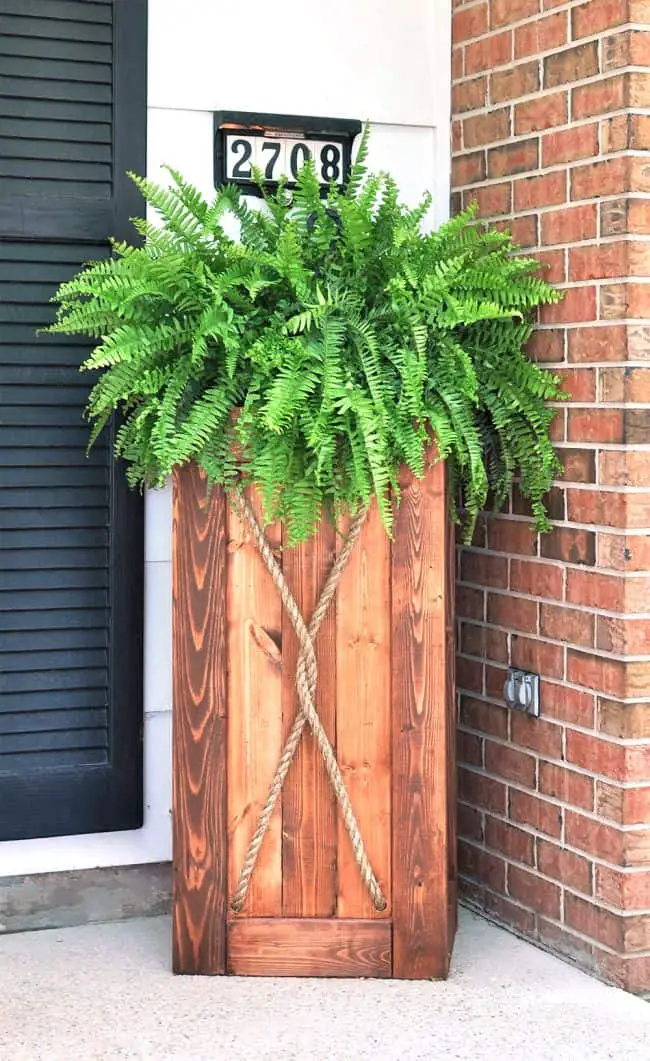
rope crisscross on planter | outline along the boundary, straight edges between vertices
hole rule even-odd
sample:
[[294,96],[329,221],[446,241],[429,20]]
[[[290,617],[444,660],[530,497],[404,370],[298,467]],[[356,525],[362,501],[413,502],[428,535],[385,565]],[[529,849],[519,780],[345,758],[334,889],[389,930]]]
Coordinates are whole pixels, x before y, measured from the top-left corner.
[[308,722],[323,758],[328,776],[337,800],[360,874],[377,910],[385,910],[387,903],[370,864],[345,784],[332,747],[316,710],[317,664],[314,646],[314,640],[337,588],[341,576],[359,536],[367,514],[367,507],[362,507],[353,519],[341,550],[333,564],[308,628],[287,582],[250,504],[244,495],[237,494],[232,497],[233,505],[248,523],[258,550],[277,589],[298,638],[300,648],[296,676],[299,705],[292,727],[283,749],[254,833],[251,839],[240,873],[239,880],[230,904],[233,911],[239,912],[243,907],[258,855],[290,766],[300,742],[304,725]]

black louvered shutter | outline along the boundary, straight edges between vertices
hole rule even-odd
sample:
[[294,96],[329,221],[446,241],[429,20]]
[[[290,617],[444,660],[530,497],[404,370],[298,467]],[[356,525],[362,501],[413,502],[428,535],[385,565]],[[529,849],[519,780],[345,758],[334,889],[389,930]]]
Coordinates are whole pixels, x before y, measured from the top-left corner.
[[129,235],[129,217],[143,209],[125,170],[144,172],[146,132],[146,0],[0,0],[0,840],[136,828],[142,824],[142,499],[125,488],[122,471],[111,463],[111,438],[102,439],[87,459],[88,425],[81,419],[90,381],[77,369],[88,348],[80,341],[35,335],[53,317],[49,300],[60,282],[71,276],[84,261],[108,255],[107,238]]

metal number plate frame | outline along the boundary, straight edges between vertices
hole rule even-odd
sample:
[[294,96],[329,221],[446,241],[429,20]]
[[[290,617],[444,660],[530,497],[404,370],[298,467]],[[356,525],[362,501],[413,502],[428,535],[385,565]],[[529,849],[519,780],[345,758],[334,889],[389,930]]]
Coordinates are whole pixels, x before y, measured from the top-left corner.
[[[340,169],[337,185],[344,186],[349,177],[354,138],[361,132],[362,124],[359,120],[308,117],[250,112],[220,111],[214,113],[214,183],[216,188],[225,183],[234,183],[249,195],[261,196],[262,192],[252,180],[249,165],[253,162],[265,171],[274,159],[273,145],[279,145],[278,159],[282,154],[288,165],[289,176],[299,168],[298,161],[305,153],[298,149],[304,146],[312,152],[333,149],[327,156],[318,155],[317,164],[321,178],[330,171],[332,177],[321,179],[322,194],[326,194],[336,169]],[[265,181],[265,188],[272,192],[278,187],[278,181],[274,177],[278,170],[275,165],[271,170],[273,177]],[[229,164],[234,140],[241,142],[234,168]],[[296,181],[289,179],[287,187],[293,187]],[[337,159],[336,148],[340,153]]]

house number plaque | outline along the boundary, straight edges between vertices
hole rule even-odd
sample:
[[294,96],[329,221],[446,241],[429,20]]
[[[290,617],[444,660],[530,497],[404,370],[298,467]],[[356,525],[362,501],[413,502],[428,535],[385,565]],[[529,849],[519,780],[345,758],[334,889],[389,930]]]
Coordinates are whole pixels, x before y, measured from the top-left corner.
[[332,183],[342,187],[346,182],[350,171],[353,139],[361,130],[361,123],[355,120],[333,119],[222,111],[214,114],[214,168],[215,188],[224,183],[234,183],[250,194],[262,194],[253,178],[253,166],[261,171],[265,186],[272,190],[277,187],[280,178],[285,177],[289,189],[293,186],[303,165],[309,157],[313,160],[324,194]]

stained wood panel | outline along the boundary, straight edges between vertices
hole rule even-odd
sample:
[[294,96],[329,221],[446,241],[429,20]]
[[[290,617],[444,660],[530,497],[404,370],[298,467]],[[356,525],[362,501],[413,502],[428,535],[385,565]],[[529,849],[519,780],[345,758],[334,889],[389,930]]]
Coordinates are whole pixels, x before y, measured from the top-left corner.
[[[336,654],[337,658],[336,714],[338,759],[371,864],[385,897],[390,898],[391,844],[391,793],[390,770],[391,745],[390,672],[390,542],[382,525],[377,506],[373,504],[357,544],[343,573],[338,592]],[[384,912],[377,911],[360,876],[347,832],[338,815],[338,880],[337,913],[339,917],[390,917],[390,903]]]
[[385,978],[391,975],[391,931],[389,922],[364,920],[312,919],[270,919],[252,918],[230,922],[228,933],[228,972],[237,975],[357,977]]
[[[249,529],[242,524],[232,507],[227,507],[227,567],[228,761],[229,896],[234,892],[242,865],[280,756],[282,736],[282,682],[281,651],[282,605],[276,589],[251,537]],[[279,916],[282,911],[282,861],[281,808],[278,802],[263,842],[249,887],[244,912],[249,916]],[[267,540],[278,550],[281,543],[280,528],[275,526],[266,529]],[[257,516],[261,521],[261,506],[258,498],[250,493],[249,498]]]
[[393,707],[392,811],[397,826],[393,831],[393,975],[402,979],[446,976],[449,953],[448,890],[448,724],[447,656],[445,575],[448,561],[447,552],[448,517],[446,509],[444,464],[434,465],[420,483],[405,468],[399,477],[402,500],[396,521],[392,558],[392,685]]
[[218,488],[208,494],[205,479],[194,466],[175,472],[173,487],[173,831],[174,892],[173,905],[173,967],[176,972],[213,974],[224,972],[226,959],[225,917],[227,896],[226,847],[226,583],[225,498]]
[[[316,638],[319,672],[318,709],[333,742],[373,868],[390,903],[385,914],[378,916],[365,892],[320,758],[308,730],[261,851],[243,913],[233,916],[227,906],[295,710],[296,639],[281,611],[279,596],[248,534],[218,492],[206,503],[199,474],[188,469],[177,476],[174,585],[175,753],[175,827],[174,968],[178,971],[223,971],[244,975],[279,975],[437,977],[447,974],[454,931],[456,902],[454,736],[453,551],[447,509],[444,466],[433,466],[421,483],[405,472],[401,478],[402,501],[391,544],[374,508],[345,570],[335,605]],[[310,544],[281,553],[278,527],[268,532],[307,623],[341,539],[325,524]]]
[[[307,724],[283,791],[282,852],[283,893],[282,912],[284,916],[321,917],[332,915],[336,908],[336,873],[337,833],[335,800],[320,752]],[[318,535],[310,541],[283,553],[283,572],[308,626],[335,556],[336,534],[330,523],[324,523]],[[330,741],[336,746],[336,600],[331,602],[316,639],[316,653],[318,668],[316,707]],[[288,736],[297,711],[296,670],[298,655],[298,641],[288,616],[282,612],[282,648],[283,656],[282,699],[284,737]]]

